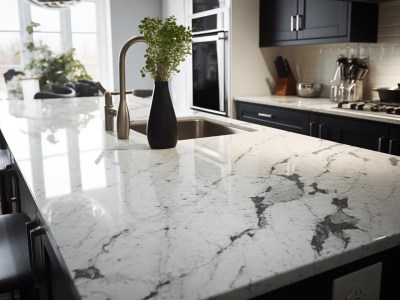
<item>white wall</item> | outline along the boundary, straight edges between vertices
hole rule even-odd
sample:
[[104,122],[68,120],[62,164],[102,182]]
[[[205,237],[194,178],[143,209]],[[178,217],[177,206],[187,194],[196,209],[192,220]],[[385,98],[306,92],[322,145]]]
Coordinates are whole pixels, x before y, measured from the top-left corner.
[[[119,90],[119,86],[118,61],[120,49],[128,39],[134,36],[139,35],[138,26],[141,20],[146,16],[157,17],[162,17],[162,9],[161,0],[110,0],[110,16],[111,30],[112,52],[114,87],[115,90]],[[153,80],[148,76],[141,78],[140,71],[144,64],[144,57],[146,46],[143,42],[134,45],[128,50],[126,58],[126,89],[153,89]]]

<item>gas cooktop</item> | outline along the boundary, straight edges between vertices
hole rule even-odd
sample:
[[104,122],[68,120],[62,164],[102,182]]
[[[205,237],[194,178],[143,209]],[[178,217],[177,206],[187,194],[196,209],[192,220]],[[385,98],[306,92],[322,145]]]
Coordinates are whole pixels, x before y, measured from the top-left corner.
[[341,101],[340,103],[339,101],[337,107],[343,109],[349,109],[362,111],[383,113],[395,115],[399,115],[400,117],[400,103],[390,103],[379,101],[351,101],[353,102],[345,101]]

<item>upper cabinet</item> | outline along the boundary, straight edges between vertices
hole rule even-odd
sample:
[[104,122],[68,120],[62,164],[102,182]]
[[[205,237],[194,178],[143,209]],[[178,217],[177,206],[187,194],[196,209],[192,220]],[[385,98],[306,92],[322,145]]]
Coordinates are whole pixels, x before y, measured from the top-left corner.
[[260,47],[290,45],[330,43],[349,42],[377,42],[377,34],[379,7],[377,3],[357,2],[353,2],[333,0],[260,0],[260,36],[259,43]]

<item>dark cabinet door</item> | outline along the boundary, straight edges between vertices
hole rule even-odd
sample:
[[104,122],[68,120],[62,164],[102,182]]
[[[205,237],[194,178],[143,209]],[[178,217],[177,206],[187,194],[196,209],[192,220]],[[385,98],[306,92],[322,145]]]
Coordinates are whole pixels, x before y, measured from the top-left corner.
[[390,125],[389,131],[388,148],[388,153],[390,154],[399,155],[400,157],[400,125]]
[[292,30],[292,22],[294,21],[292,17],[297,14],[297,0],[260,0],[260,46],[268,46],[272,42],[282,42],[296,40],[297,36],[296,32]]
[[299,0],[298,20],[300,28],[297,33],[298,35],[298,39],[323,39],[335,37],[345,37],[347,34],[348,24],[349,2],[326,0],[323,1],[319,0]]
[[236,102],[237,114],[238,119],[249,122],[292,132],[309,135],[309,112],[284,108],[243,102]]
[[349,145],[382,152],[388,152],[388,127],[386,123],[370,122],[362,120],[338,117],[336,116],[320,115],[319,119],[320,137],[322,138]]
[[260,37],[259,42],[260,47],[290,45],[325,43],[356,42],[377,42],[377,35],[379,7],[377,3],[330,0],[260,0],[260,28],[259,33]]

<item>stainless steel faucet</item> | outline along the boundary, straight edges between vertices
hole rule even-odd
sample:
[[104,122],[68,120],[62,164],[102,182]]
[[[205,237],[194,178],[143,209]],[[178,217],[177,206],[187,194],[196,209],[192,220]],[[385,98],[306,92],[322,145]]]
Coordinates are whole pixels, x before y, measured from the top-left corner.
[[125,86],[126,86],[125,77],[125,59],[127,50],[134,44],[140,42],[145,42],[144,36],[136,36],[131,38],[125,43],[121,49],[119,57],[119,67],[120,95],[120,99],[117,116],[117,133],[118,139],[128,139],[130,130],[130,117],[125,95],[126,95]]
[[[112,96],[121,94],[117,91],[110,92],[112,91],[104,91],[103,93],[105,97],[105,104],[104,108],[105,116],[105,130],[108,131],[114,131],[114,119],[117,115],[117,110],[113,108],[115,107],[113,105]],[[131,94],[134,92],[132,91],[126,91],[125,94]]]
[[[117,115],[117,111],[114,107],[113,104],[113,100],[112,96],[116,95],[120,95],[120,91],[108,91],[104,88],[100,82],[96,82],[95,84],[98,89],[105,97],[105,104],[104,108],[105,116],[105,130],[108,131],[113,132],[114,130],[114,119]],[[135,92],[131,90],[129,91],[125,91],[125,94],[132,94]],[[148,90],[139,90],[143,93],[144,93]]]

